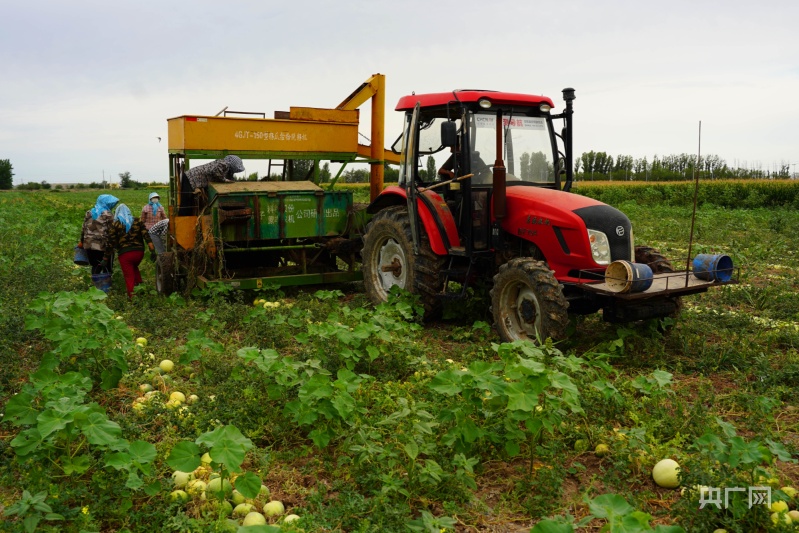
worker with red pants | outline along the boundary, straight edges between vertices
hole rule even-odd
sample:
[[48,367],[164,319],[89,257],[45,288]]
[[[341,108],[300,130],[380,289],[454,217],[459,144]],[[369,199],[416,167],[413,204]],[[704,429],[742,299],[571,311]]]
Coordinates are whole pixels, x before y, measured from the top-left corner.
[[120,204],[115,208],[113,221],[110,227],[105,254],[103,261],[107,267],[115,250],[117,251],[119,263],[124,276],[128,297],[132,298],[134,287],[142,282],[139,266],[144,256],[145,242],[150,250],[153,251],[153,244],[149,234],[141,220],[133,217],[129,208],[124,204]]

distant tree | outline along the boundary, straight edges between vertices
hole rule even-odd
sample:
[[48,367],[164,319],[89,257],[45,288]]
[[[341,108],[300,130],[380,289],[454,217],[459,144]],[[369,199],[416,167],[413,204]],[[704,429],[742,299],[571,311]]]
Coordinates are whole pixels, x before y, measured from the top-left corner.
[[428,180],[431,181],[436,178],[437,172],[437,168],[435,159],[431,156],[428,156],[426,163],[427,177]]
[[529,165],[528,169],[529,175],[526,179],[534,181],[543,182],[547,182],[547,176],[552,172],[552,166],[548,163],[546,155],[542,152],[533,152],[529,157]]
[[398,182],[399,176],[399,172],[398,168],[390,166],[387,162],[384,166],[384,182],[394,183]]
[[530,154],[527,152],[523,152],[520,157],[520,178],[525,181],[530,181],[532,174],[530,163]]
[[0,162],[0,188],[5,190],[13,188],[13,178],[14,174],[12,165],[8,159],[2,159]]
[[300,181],[313,180],[314,160],[292,160],[289,167],[290,169],[289,181]]
[[253,172],[247,176],[246,181],[258,181],[258,172]]
[[369,171],[362,169],[352,169],[344,172],[343,176],[345,183],[369,183]]
[[320,170],[319,181],[321,183],[325,183],[329,182],[332,176],[330,169],[330,165],[329,162],[325,162],[325,163]]
[[133,181],[130,172],[123,172],[118,175],[120,179],[119,184],[120,188],[128,188],[133,185]]

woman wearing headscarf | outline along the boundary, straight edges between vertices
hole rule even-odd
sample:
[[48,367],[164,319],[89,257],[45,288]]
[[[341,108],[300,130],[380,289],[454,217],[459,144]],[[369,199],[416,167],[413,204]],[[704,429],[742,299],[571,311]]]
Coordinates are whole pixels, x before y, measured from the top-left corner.
[[140,218],[146,229],[148,230],[156,223],[167,218],[164,208],[160,203],[160,195],[156,192],[152,192],[148,198],[148,203],[142,207]]
[[86,251],[93,275],[106,271],[102,265],[105,254],[108,235],[113,218],[111,210],[118,204],[119,200],[111,194],[100,194],[97,199],[95,206],[86,212],[82,228],[80,240],[78,247]]
[[115,249],[118,253],[118,260],[124,276],[128,297],[132,298],[134,287],[143,282],[139,267],[144,255],[144,247],[146,242],[152,252],[153,245],[148,232],[140,219],[134,218],[129,208],[124,204],[120,204],[116,207],[110,230],[105,255],[103,262],[110,263]]
[[209,182],[231,182],[235,181],[234,174],[245,171],[243,161],[237,156],[233,155],[229,155],[225,157],[187,170],[185,174],[191,187],[195,192],[199,189],[207,187]]

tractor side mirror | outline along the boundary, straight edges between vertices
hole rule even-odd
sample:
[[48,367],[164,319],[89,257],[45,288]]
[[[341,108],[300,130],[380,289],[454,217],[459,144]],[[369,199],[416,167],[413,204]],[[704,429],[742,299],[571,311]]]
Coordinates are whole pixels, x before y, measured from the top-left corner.
[[446,121],[441,123],[441,142],[442,146],[449,147],[457,147],[457,127],[455,122]]

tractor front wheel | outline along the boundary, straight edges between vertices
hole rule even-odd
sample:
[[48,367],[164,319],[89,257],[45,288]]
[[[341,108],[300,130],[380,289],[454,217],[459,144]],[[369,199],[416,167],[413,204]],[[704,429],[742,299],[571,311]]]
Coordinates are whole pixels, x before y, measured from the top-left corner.
[[498,272],[494,277],[494,285],[491,291],[492,309],[496,327],[500,337],[504,341],[527,340],[535,342],[549,338],[560,340],[565,338],[568,324],[568,303],[562,293],[562,288],[545,262],[526,258],[515,258],[500,267]]
[[447,259],[432,252],[428,239],[423,230],[418,255],[414,255],[411,230],[407,209],[401,206],[394,206],[386,209],[375,215],[371,221],[364,236],[362,252],[364,284],[367,297],[376,305],[386,301],[392,287],[397,286],[420,296],[425,310],[425,319],[434,318],[441,310],[441,301],[436,295],[441,292],[443,285],[440,273]]
[[675,271],[672,264],[661,252],[654,248],[646,246],[635,246],[635,263],[640,263],[647,264],[655,274],[662,273],[670,273]]
[[[651,269],[654,274],[667,273],[671,273],[675,272],[672,262],[665,257],[660,251],[655,248],[646,246],[635,246],[635,262],[640,263],[647,264]],[[683,307],[683,303],[680,297],[671,297],[670,300],[674,305],[674,311],[667,316],[673,319],[679,317]]]

